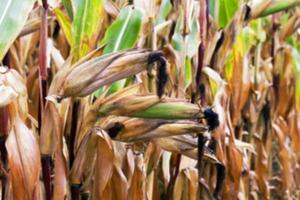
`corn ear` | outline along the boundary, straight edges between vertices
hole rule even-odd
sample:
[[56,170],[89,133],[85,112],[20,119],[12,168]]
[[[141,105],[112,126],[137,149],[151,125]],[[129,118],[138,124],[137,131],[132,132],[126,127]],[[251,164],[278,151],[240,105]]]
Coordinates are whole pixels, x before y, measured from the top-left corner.
[[129,116],[135,117],[148,118],[153,118],[172,119],[192,119],[201,118],[203,117],[203,113],[201,109],[197,105],[186,102],[176,102],[175,99],[166,99],[166,102],[161,102],[154,105],[143,110],[131,113],[129,113]]
[[[121,51],[115,53],[109,54],[94,58],[86,62],[76,65],[71,68],[66,67],[57,73],[50,88],[49,94],[60,98],[80,96],[82,97],[90,94],[98,89],[98,88],[116,81],[136,74],[148,68],[153,63],[157,61],[164,66],[160,66],[158,76],[164,76],[157,79],[162,79],[158,85],[163,88],[166,82],[166,62],[161,53],[157,51],[151,51],[143,49],[138,50],[133,48],[133,50]],[[162,92],[158,95],[161,96]]]
[[189,103],[185,101],[171,98],[161,98],[161,99],[154,95],[148,95],[144,96],[135,94],[139,89],[139,85],[135,85],[124,89],[104,99],[99,99],[96,101],[85,115],[84,119],[79,129],[77,147],[80,142],[84,136],[86,134],[92,129],[97,121],[102,118],[110,115],[119,116],[135,117],[139,118],[152,119],[177,120],[182,119],[194,119],[207,118],[208,124],[211,130],[218,125],[218,115],[207,109],[205,110],[194,104]]
[[194,121],[186,120],[173,120],[153,119],[133,118],[110,116],[101,123],[99,123],[100,128],[106,130],[112,139],[121,141],[126,142],[134,142],[138,141],[151,140],[155,138],[195,133],[199,134],[203,133],[208,130],[208,126],[199,123]]
[[204,117],[202,109],[198,106],[194,104],[189,103],[184,100],[177,99],[171,98],[163,98],[161,99],[154,95],[139,95],[137,94],[140,88],[140,85],[133,85],[118,92],[113,95],[108,97],[104,99],[98,99],[93,105],[91,109],[93,112],[97,112],[98,117],[109,115],[125,116],[145,118],[168,119],[193,119],[200,118]]

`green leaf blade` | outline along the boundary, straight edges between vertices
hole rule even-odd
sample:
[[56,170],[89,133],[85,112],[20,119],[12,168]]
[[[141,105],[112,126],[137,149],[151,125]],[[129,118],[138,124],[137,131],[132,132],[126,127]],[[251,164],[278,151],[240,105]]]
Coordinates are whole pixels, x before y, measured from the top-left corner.
[[141,28],[143,15],[142,11],[138,9],[134,9],[133,7],[125,7],[125,8],[121,10],[120,14],[116,20],[107,30],[103,39],[100,44],[101,46],[106,44],[106,45],[104,49],[104,54],[118,51],[119,50],[127,49],[128,48],[132,48],[135,44],[138,38],[139,33]]
[[0,3],[0,55],[0,59],[1,61],[8,50],[10,46],[18,36],[26,22],[28,16],[35,2],[35,0],[25,0],[20,3],[20,1],[16,0],[9,0],[5,3]]
[[92,50],[96,46],[96,42],[99,32],[99,27],[101,24],[104,11],[103,4],[103,0],[81,0],[76,2],[79,4],[77,5],[73,23],[72,24],[72,29],[71,31],[73,36],[72,41],[72,52],[74,55],[74,61],[76,61],[80,58],[84,56]]
[[64,14],[60,9],[57,8],[53,10],[54,13],[64,33],[67,40],[70,45],[72,44],[71,25],[71,22],[69,18],[65,15]]
[[230,21],[233,17],[236,11],[238,10],[239,6],[239,0],[220,0],[219,3],[219,17],[218,21],[219,23],[219,27],[225,27]]

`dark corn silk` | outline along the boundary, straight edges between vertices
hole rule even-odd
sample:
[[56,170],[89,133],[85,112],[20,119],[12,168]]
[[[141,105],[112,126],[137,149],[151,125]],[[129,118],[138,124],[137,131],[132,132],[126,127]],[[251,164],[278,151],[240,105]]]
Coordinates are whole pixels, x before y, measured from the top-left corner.
[[113,126],[107,129],[107,132],[112,139],[116,138],[119,133],[119,132],[123,130],[125,126],[121,123],[119,122],[115,122]]
[[157,79],[156,83],[157,87],[157,96],[161,98],[164,92],[165,86],[168,80],[168,75],[167,71],[166,60],[161,52],[156,52],[149,56],[149,58],[148,63],[151,64],[155,62],[157,62]]
[[209,126],[209,129],[210,131],[213,130],[219,126],[219,119],[218,114],[214,112],[211,108],[209,108],[205,110],[204,113],[204,118],[206,119]]

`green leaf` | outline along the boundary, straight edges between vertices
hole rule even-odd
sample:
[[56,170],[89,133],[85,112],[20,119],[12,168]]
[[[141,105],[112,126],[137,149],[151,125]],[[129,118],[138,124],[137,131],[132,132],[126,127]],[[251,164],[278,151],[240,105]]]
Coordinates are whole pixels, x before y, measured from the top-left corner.
[[72,43],[71,26],[71,22],[69,18],[58,8],[57,8],[53,10],[54,13],[60,25],[60,26],[62,29],[69,44],[70,46]]
[[260,14],[258,17],[264,17],[275,13],[289,9],[300,5],[300,1],[298,0],[283,0],[279,1],[275,1],[266,9],[261,13]]
[[99,27],[101,26],[104,13],[103,4],[103,0],[77,0],[75,5],[75,13],[74,20],[72,26],[71,32],[73,36],[72,39],[72,52],[74,56],[74,62],[88,53],[95,48],[98,36],[100,29]]
[[225,79],[227,80],[231,80],[231,79],[233,75],[233,60],[234,58],[232,54],[231,54],[229,58],[227,60],[225,64]]
[[296,74],[300,73],[300,54],[298,50],[297,49],[297,48],[292,47],[292,53],[293,57],[292,55],[293,61],[293,73],[298,73]]
[[73,10],[75,14],[77,10],[80,3],[80,1],[83,1],[81,0],[71,0],[73,5]]
[[186,57],[185,66],[185,86],[187,87],[191,84],[192,80],[192,70],[191,59],[187,58]]
[[175,30],[175,31],[172,38],[172,45],[177,51],[181,51],[183,47],[182,48],[183,38],[181,34],[180,35],[180,30],[183,22],[182,15],[183,14],[181,14],[178,19],[176,23]]
[[[191,23],[190,21],[191,27],[191,33],[186,36],[187,38],[186,51],[187,57],[191,58],[198,52],[198,48],[200,41],[199,34],[199,28],[197,23],[197,19],[195,11],[193,11],[193,15],[191,18]],[[175,29],[175,32],[172,38],[172,44],[175,49],[179,51],[182,51],[184,47],[183,46],[184,43],[183,38],[181,34],[182,27],[183,25],[183,18],[181,14],[179,18],[177,21]]]
[[187,50],[187,55],[190,59],[191,58],[198,52],[198,47],[200,42],[199,33],[198,35],[199,31],[197,22],[197,18],[194,14],[192,21],[191,26],[191,33],[187,36],[188,40],[187,47],[186,52]]
[[[99,45],[101,46],[105,46],[103,53],[105,54],[125,49],[134,47],[137,41],[141,28],[143,16],[142,10],[129,6],[127,7],[123,8],[120,12],[119,16],[117,18],[107,30],[104,37],[101,41]],[[110,94],[118,90],[124,86],[126,80],[121,80],[114,83],[111,88],[108,94]]]
[[107,30],[104,37],[100,43],[100,47],[101,46],[105,45],[104,52],[104,54],[118,51],[123,49],[132,48],[135,44],[138,38],[138,35],[140,31],[142,22],[143,14],[143,13],[140,9],[130,6],[122,9],[118,17],[113,23]]
[[171,0],[163,0],[161,3],[161,4],[158,16],[156,23],[157,24],[159,24],[165,21],[166,18],[169,14],[172,9],[172,5],[170,1]]
[[0,4],[0,39],[0,59],[1,61],[11,45],[18,36],[26,22],[26,21],[35,1],[36,0],[23,0],[20,4],[20,0],[5,0],[7,1],[2,1]]
[[256,40],[260,41],[258,42],[263,42],[265,41],[267,36],[266,37],[266,32],[263,27],[264,27],[264,23],[263,19],[258,19],[256,20],[252,20],[250,23],[250,27],[253,29],[254,33],[255,37],[256,35]]
[[62,0],[62,3],[64,7],[67,12],[68,15],[70,19],[73,19],[73,14],[74,10],[73,5],[71,0]]
[[225,65],[225,76],[228,81],[231,80],[232,76],[234,75],[233,72],[235,56],[240,55],[245,55],[250,49],[251,45],[254,45],[254,43],[251,43],[252,39],[249,32],[250,31],[249,28],[243,28],[239,33],[236,41],[233,48],[232,52]]
[[215,10],[216,2],[215,1],[217,0],[212,0],[214,1],[209,1],[209,11],[210,15],[211,15],[215,18],[216,17],[215,14]]
[[214,79],[209,78],[210,87],[211,89],[213,99],[214,98],[216,93],[217,93],[217,92],[219,88],[218,84],[213,80]]
[[218,21],[219,23],[219,27],[225,27],[230,21],[233,17],[236,11],[238,10],[239,6],[239,0],[219,0],[219,17]]
[[295,92],[295,106],[297,111],[299,112],[300,110],[300,51],[297,47],[298,43],[297,41],[295,42],[294,43],[293,38],[289,38],[292,40],[292,45],[291,43],[292,49],[292,56],[293,70],[293,74],[295,74],[296,81]]

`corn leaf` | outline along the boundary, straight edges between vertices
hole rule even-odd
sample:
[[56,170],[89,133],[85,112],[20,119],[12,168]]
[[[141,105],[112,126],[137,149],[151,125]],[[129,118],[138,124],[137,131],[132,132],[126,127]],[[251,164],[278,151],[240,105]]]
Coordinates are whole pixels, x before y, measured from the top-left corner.
[[143,13],[140,9],[131,7],[126,7],[121,10],[119,15],[118,17],[107,30],[104,37],[100,43],[100,46],[105,45],[104,52],[104,54],[118,51],[119,50],[130,48],[134,46],[137,40],[141,27],[143,15]]
[[70,42],[72,42],[71,27],[71,23],[70,19],[59,9],[57,8],[53,10],[54,13],[60,25],[60,26],[62,29],[69,44],[69,45],[73,44]]
[[238,10],[239,6],[239,0],[220,0],[219,3],[219,16],[218,20],[219,24],[220,27],[224,27],[230,22],[234,15],[237,10]]
[[65,9],[66,10],[69,17],[69,18],[73,19],[73,13],[74,11],[73,4],[72,0],[62,0],[62,3]]
[[266,9],[260,13],[261,14],[257,16],[260,17],[264,17],[278,12],[292,8],[300,5],[300,1],[298,0],[283,0],[285,1],[279,0],[275,0],[277,1],[273,1],[271,5]]
[[28,15],[32,8],[35,1],[36,0],[25,0],[20,3],[20,1],[16,0],[10,0],[6,1],[2,1],[0,4],[0,55],[0,59],[1,61],[8,50],[10,46],[18,36],[26,22]]
[[171,4],[170,0],[163,0],[161,3],[161,4],[158,17],[156,23],[157,24],[159,24],[163,22],[163,20],[164,22],[166,18],[170,12],[172,8],[172,4]]
[[103,4],[103,0],[78,0],[77,2],[76,11],[74,16],[74,20],[72,24],[72,28],[71,32],[73,36],[72,45],[72,52],[74,56],[74,61],[76,61],[80,58],[84,56],[96,47],[96,41],[98,37],[99,28],[102,23],[104,13]]
[[41,164],[40,163],[40,154],[39,147],[37,141],[32,132],[31,132],[20,118],[17,115],[13,122],[14,126],[11,130],[8,137],[5,145],[8,153],[8,161],[10,172],[10,177],[12,182],[13,194],[13,199],[20,200],[25,200],[36,199],[38,190],[39,177]]

